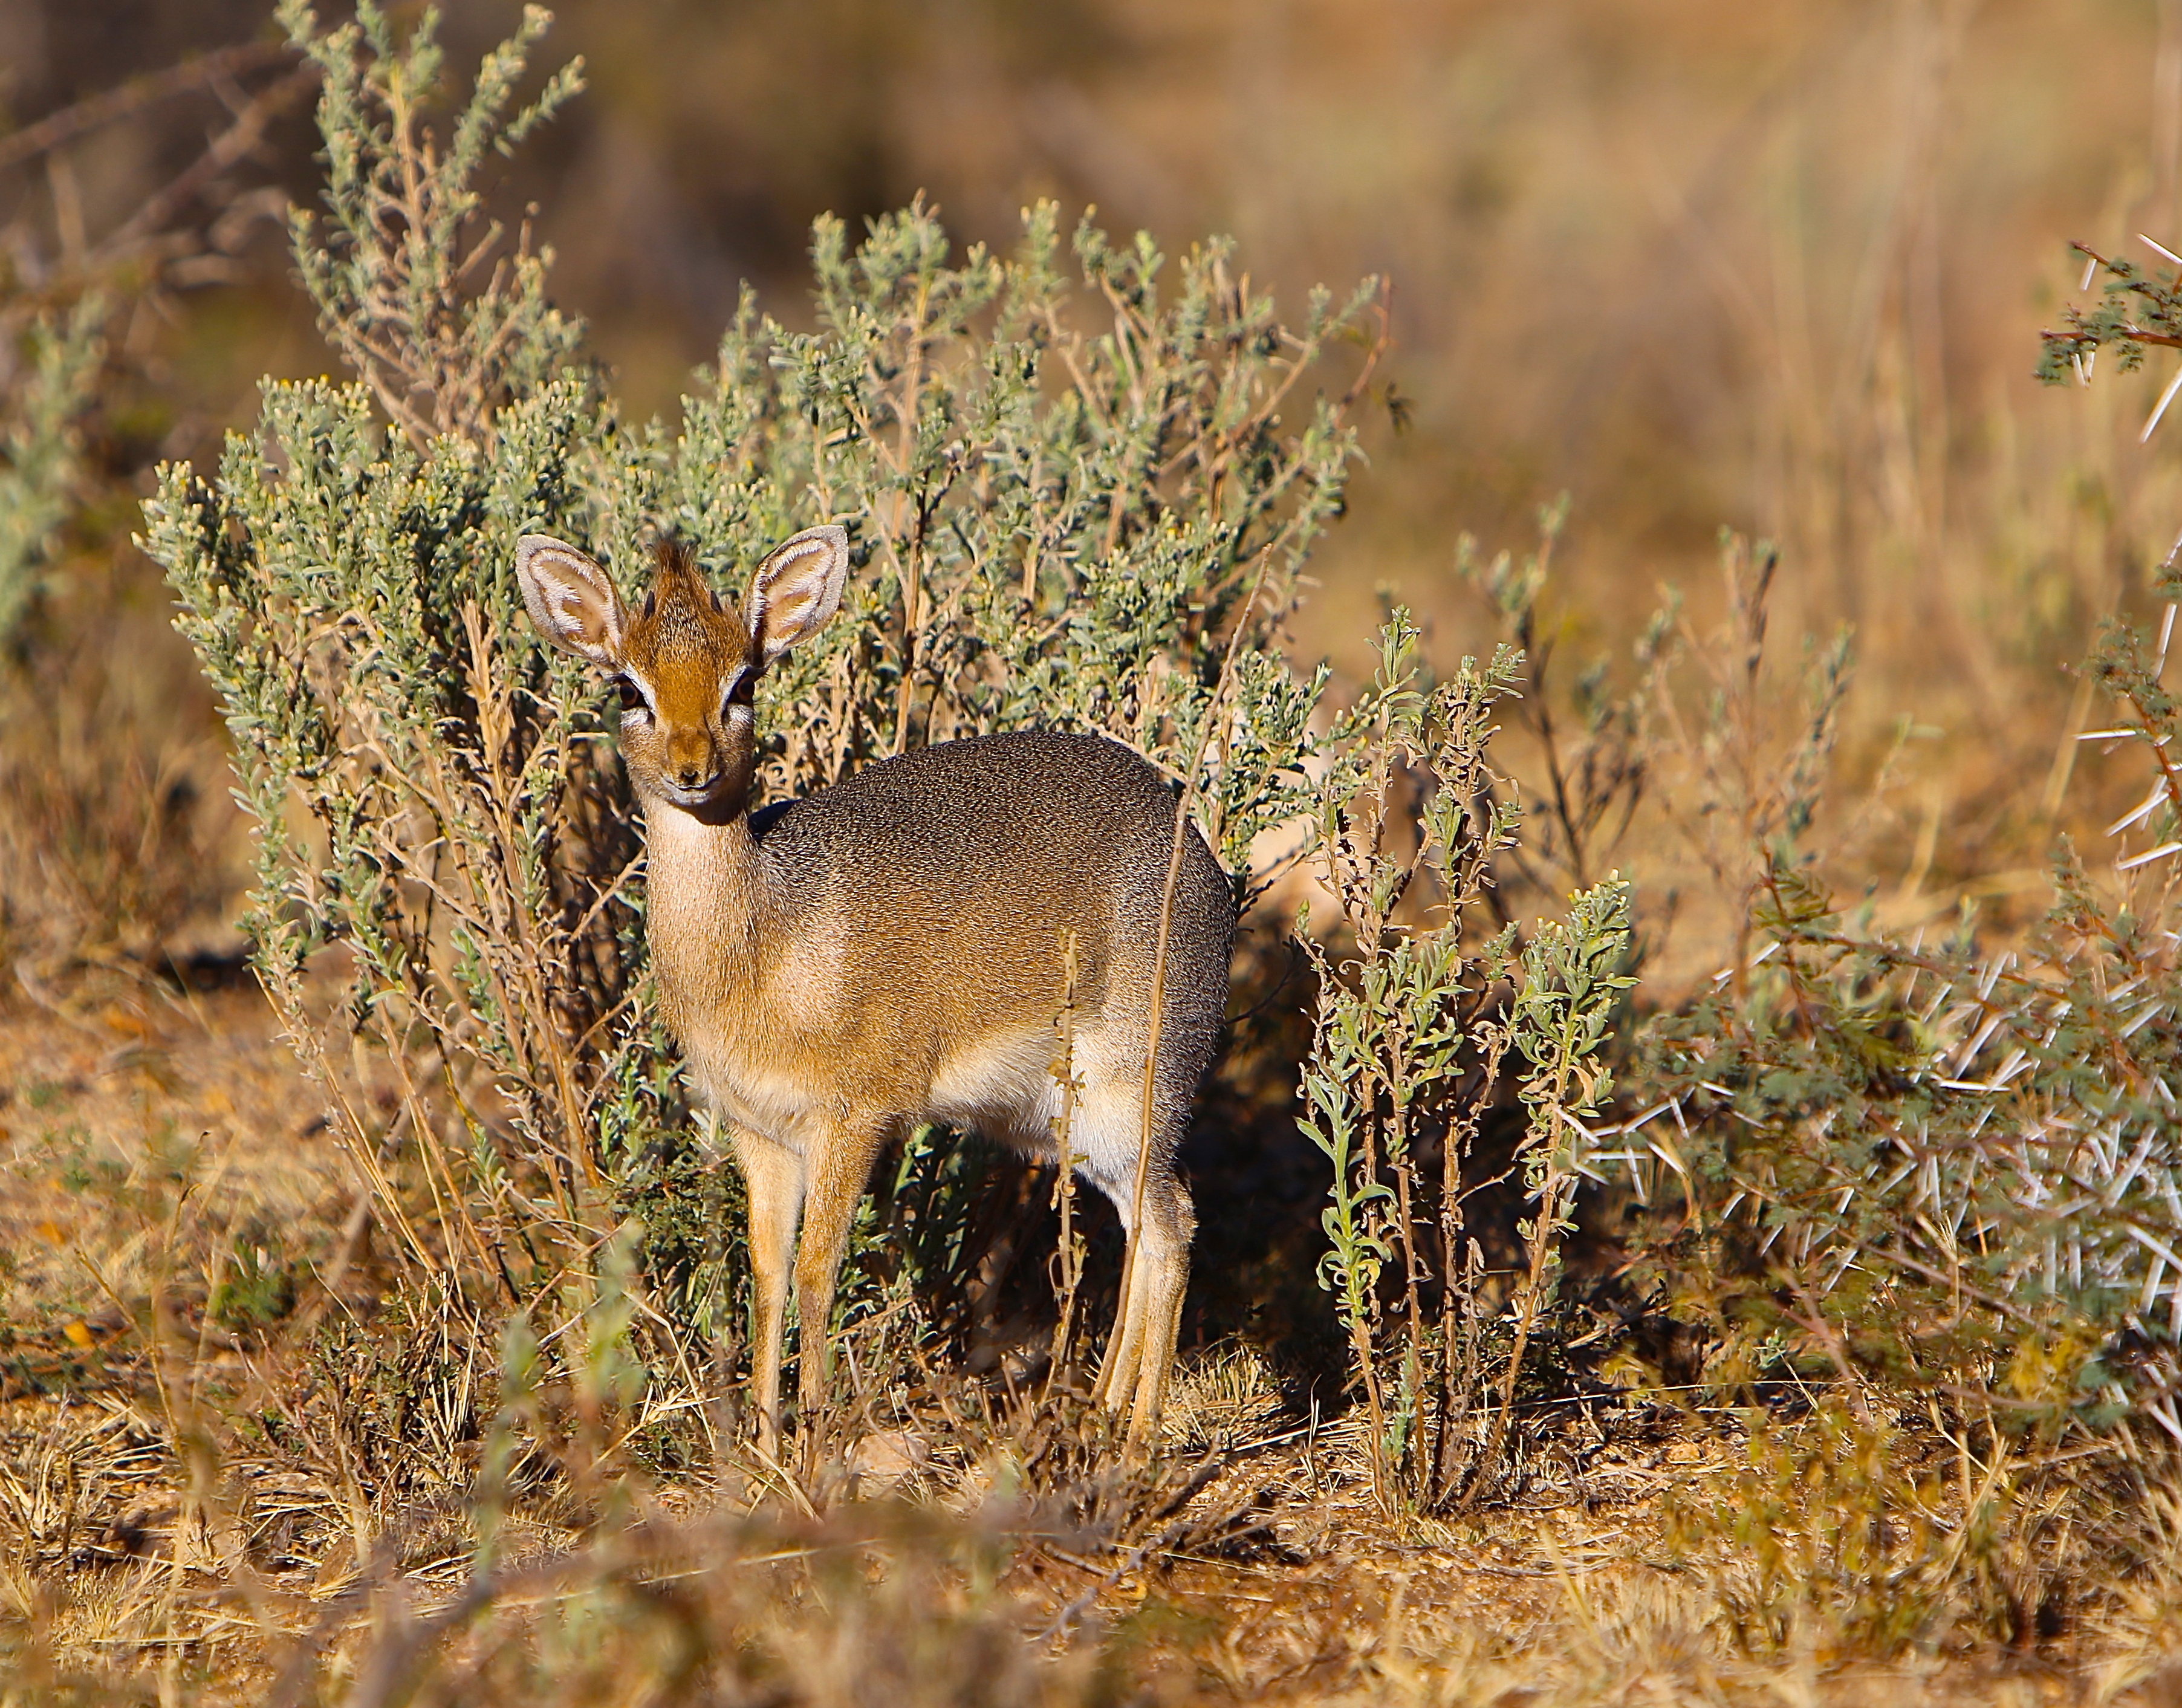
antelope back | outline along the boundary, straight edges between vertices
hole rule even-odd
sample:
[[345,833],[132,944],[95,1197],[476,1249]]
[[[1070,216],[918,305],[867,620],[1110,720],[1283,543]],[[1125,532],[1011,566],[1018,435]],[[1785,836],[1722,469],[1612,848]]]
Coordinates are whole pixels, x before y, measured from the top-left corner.
[[[693,993],[692,1034],[722,1026],[748,1036],[729,1050],[764,1049],[805,1080],[835,1079],[858,1104],[925,1110],[921,1087],[933,1087],[946,1118],[969,1117],[1003,1080],[1024,1109],[1047,1099],[1056,1015],[1072,999],[1088,1051],[1105,1053],[1120,1078],[1140,1085],[1161,901],[1177,807],[1173,790],[1142,758],[1101,736],[1022,730],[939,745],[881,762],[778,810],[758,841],[763,931],[750,951],[767,995],[762,1019],[722,965],[714,990]],[[1183,1107],[1210,1048],[1224,1001],[1232,910],[1227,882],[1192,829],[1175,897],[1164,989],[1160,1097]]]

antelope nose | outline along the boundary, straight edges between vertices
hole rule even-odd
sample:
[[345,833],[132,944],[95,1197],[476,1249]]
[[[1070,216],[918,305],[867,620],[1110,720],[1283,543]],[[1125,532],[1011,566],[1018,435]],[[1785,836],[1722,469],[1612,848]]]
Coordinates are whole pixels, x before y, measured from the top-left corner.
[[684,788],[694,788],[700,780],[700,772],[695,765],[684,764],[679,769],[679,781]]

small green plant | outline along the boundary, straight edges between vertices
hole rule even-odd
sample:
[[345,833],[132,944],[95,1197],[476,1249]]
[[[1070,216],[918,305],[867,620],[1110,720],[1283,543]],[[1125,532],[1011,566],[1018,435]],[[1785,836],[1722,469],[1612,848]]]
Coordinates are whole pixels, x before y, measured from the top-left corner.
[[214,1319],[228,1328],[241,1330],[261,1330],[285,1317],[295,1303],[294,1274],[273,1231],[261,1225],[242,1229],[233,1239],[206,1307]]
[[[1515,840],[1515,809],[1493,801],[1487,756],[1494,706],[1513,690],[1520,658],[1504,650],[1482,668],[1467,659],[1454,679],[1433,687],[1422,679],[1417,629],[1399,609],[1382,629],[1379,666],[1371,685],[1328,735],[1315,818],[1314,855],[1354,946],[1345,957],[1311,934],[1307,908],[1298,919],[1298,935],[1319,979],[1311,1053],[1303,1069],[1301,1127],[1332,1165],[1321,1283],[1332,1293],[1369,1417],[1373,1474],[1384,1500],[1402,1488],[1426,1499],[1440,1491],[1448,1419],[1467,1400],[1463,1313],[1451,1300],[1431,1322],[1423,1289],[1447,1288],[1473,1249],[1465,1240],[1461,1164],[1506,1045],[1505,1031],[1483,1014],[1482,985],[1507,946],[1505,933],[1481,951],[1465,934],[1492,880],[1493,860]],[[1443,1134],[1435,1201],[1420,1202],[1419,1150],[1431,1134]],[[1392,1300],[1382,1297],[1388,1266],[1395,1268]]]
[[[1499,866],[1519,845],[1520,813],[1488,755],[1498,711],[1523,681],[1524,657],[1508,646],[1433,685],[1423,678],[1415,626],[1398,609],[1382,630],[1377,674],[1323,742],[1312,851],[1323,881],[1339,903],[1346,954],[1298,929],[1319,979],[1312,1050],[1302,1074],[1303,1127],[1332,1167],[1321,1283],[1332,1292],[1369,1420],[1372,1470],[1382,1496],[1433,1505],[1483,1489],[1504,1445],[1515,1385],[1551,1280],[1587,1145],[1584,1124],[1610,1088],[1601,1057],[1609,1013],[1628,987],[1629,890],[1617,879],[1573,898],[1567,922],[1544,922],[1519,954],[1512,923],[1486,938],[1478,930]],[[1535,1213],[1523,1229],[1530,1268],[1514,1292],[1496,1411],[1481,1450],[1468,1427],[1486,1383],[1484,1350],[1495,1325],[1482,1289],[1483,1259],[1465,1223],[1465,1201],[1505,1175],[1476,1180],[1465,1165],[1509,1049],[1525,1064],[1520,1094],[1533,1116],[1520,1154]],[[1513,1008],[1498,1009],[1493,990],[1511,982]]]
[[0,648],[12,648],[50,569],[53,550],[61,526],[81,502],[80,429],[104,360],[102,332],[109,306],[102,297],[88,294],[65,317],[42,316],[29,327],[21,358],[0,372]]
[[1527,1350],[1537,1326],[1555,1300],[1563,1242],[1574,1229],[1573,1201],[1583,1178],[1598,1178],[1594,1153],[1602,1148],[1590,1125],[1613,1089],[1605,1050],[1609,1024],[1636,979],[1626,973],[1631,940],[1631,886],[1614,873],[1597,887],[1571,896],[1565,920],[1542,920],[1513,964],[1502,963],[1515,984],[1508,1025],[1510,1044],[1525,1066],[1517,1091],[1526,1112],[1526,1133],[1517,1146],[1531,1216],[1518,1225],[1526,1267],[1517,1281],[1513,1309],[1513,1342],[1499,1382],[1497,1408],[1468,1499],[1472,1499],[1498,1467]]

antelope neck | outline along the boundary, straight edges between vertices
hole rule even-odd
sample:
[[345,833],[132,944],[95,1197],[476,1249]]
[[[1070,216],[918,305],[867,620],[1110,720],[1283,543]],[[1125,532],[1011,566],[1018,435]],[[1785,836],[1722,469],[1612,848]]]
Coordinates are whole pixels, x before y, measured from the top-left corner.
[[670,992],[694,994],[717,984],[730,964],[747,959],[764,889],[758,849],[745,809],[710,818],[658,800],[647,800],[645,807],[648,936],[656,971]]

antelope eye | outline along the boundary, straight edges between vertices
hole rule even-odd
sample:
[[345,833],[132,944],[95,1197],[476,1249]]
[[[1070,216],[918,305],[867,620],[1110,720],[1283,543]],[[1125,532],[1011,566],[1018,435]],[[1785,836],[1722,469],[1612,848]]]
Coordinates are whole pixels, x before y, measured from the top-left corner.
[[623,712],[630,712],[640,709],[645,704],[641,691],[631,678],[624,674],[617,676],[613,682]]
[[723,697],[723,707],[738,705],[748,707],[753,703],[755,680],[754,674],[745,668],[732,680]]

